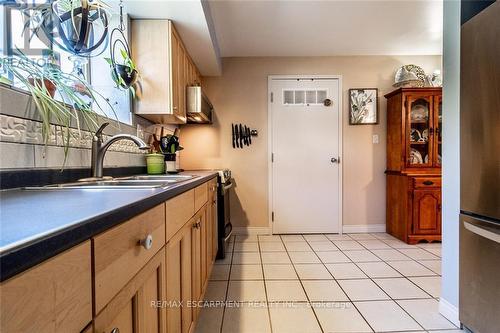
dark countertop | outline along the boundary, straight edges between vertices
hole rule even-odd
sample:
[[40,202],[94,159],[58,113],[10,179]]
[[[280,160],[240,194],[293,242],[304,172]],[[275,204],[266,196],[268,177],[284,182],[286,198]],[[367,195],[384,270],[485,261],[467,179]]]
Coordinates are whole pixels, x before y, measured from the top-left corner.
[[3,281],[86,240],[147,210],[173,197],[191,189],[217,176],[216,171],[191,171],[184,173],[200,176],[190,180],[163,188],[141,189],[77,189],[55,190],[8,190],[0,192],[0,281]]

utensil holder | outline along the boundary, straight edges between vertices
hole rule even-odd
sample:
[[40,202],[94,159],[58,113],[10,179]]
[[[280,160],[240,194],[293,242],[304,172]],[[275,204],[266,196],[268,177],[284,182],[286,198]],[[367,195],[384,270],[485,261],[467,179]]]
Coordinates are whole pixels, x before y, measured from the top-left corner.
[[169,173],[176,173],[178,172],[176,166],[176,154],[169,153],[164,155],[165,167],[166,172]]

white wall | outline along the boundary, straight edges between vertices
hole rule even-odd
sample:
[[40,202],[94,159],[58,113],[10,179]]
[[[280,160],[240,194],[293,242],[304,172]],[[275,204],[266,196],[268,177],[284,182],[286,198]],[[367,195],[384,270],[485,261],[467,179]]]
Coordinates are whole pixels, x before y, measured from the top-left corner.
[[460,126],[459,122],[460,118],[459,108],[460,104],[460,1],[446,0],[444,4],[444,34],[443,57],[443,75],[444,79],[443,92],[443,120],[444,124],[443,131],[443,186],[442,235],[443,242],[442,249],[442,288],[440,306],[440,312],[454,322],[458,324],[459,276],[459,220],[460,198]]

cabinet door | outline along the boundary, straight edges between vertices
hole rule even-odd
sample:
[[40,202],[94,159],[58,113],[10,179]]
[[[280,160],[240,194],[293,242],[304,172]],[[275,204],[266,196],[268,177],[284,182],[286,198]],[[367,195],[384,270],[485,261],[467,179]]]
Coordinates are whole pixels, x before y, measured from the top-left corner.
[[180,97],[178,88],[181,83],[181,78],[180,76],[181,72],[180,67],[181,51],[180,40],[177,34],[172,30],[171,37],[171,62],[172,84],[172,88],[171,92],[172,100],[172,110],[174,115],[178,115],[180,108]]
[[[192,299],[195,301],[201,300],[200,299],[202,291],[202,257],[201,255],[202,251],[201,228],[202,219],[200,210],[195,216],[193,220],[192,237],[192,292],[193,290]],[[197,308],[193,308],[193,316],[196,321],[198,313]]]
[[434,160],[433,162],[435,167],[441,167],[442,151],[442,132],[443,128],[442,127],[442,94],[434,97],[434,153]]
[[209,191],[210,195],[209,198],[209,207],[207,221],[209,225],[209,231],[210,229],[209,238],[210,245],[211,265],[215,260],[216,256],[218,247],[217,236],[218,238],[217,211],[217,181],[213,180],[209,185]]
[[171,42],[172,48],[172,103],[173,112],[177,119],[181,120],[184,124],[186,120],[186,90],[188,78],[187,67],[186,65],[189,57],[180,37],[177,32],[172,26]]
[[17,332],[60,333],[79,332],[87,326],[92,320],[92,302],[91,249],[90,240],[66,251],[0,284],[0,332]]
[[407,167],[411,168],[432,167],[433,163],[433,135],[434,131],[433,116],[433,95],[427,95],[411,94],[406,96],[406,102],[405,106],[406,112],[406,130],[405,134],[406,138],[406,161]]
[[165,308],[161,306],[161,301],[165,300],[165,253],[162,248],[134,277],[106,306],[98,315],[95,320],[95,333],[166,333]]
[[431,234],[441,234],[441,191],[438,189],[431,189],[427,190],[413,190],[413,209],[412,230],[414,234],[428,235]]
[[193,224],[189,221],[175,234],[167,244],[166,249],[166,271],[167,299],[168,304],[167,311],[167,331],[170,333],[186,333],[191,331],[194,321],[192,308],[187,305],[192,299],[192,234]]

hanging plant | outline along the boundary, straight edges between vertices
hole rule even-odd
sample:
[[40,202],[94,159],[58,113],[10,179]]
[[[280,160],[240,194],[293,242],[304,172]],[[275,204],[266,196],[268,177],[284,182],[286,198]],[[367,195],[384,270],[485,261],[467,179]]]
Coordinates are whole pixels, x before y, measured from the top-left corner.
[[136,98],[136,89],[140,87],[138,81],[139,77],[139,73],[135,64],[131,58],[129,52],[125,51],[124,49],[120,49],[120,53],[122,58],[121,63],[117,62],[114,51],[111,51],[112,58],[104,58],[110,66],[111,70],[111,76],[117,87],[131,92],[133,98]]
[[[110,50],[110,58],[105,58],[111,69],[111,76],[117,87],[125,90],[129,90],[133,98],[136,98],[137,94],[137,88],[141,89],[141,87],[138,81],[139,77],[139,73],[135,64],[131,57],[130,48],[124,33],[125,27],[123,17],[123,0],[120,0],[120,22],[118,28],[113,29],[110,36],[111,45]],[[117,49],[119,48],[119,57],[117,54]]]
[[[42,40],[47,40],[52,43],[72,54],[82,56],[96,55],[102,53],[106,48],[108,41],[108,15],[106,10],[110,8],[106,3],[100,0],[54,0],[56,1],[41,4],[24,11],[25,14],[28,18],[24,28],[31,33],[30,40],[35,34]],[[42,32],[46,38],[42,38]]]
[[[63,166],[65,165],[71,138],[76,135],[70,130],[70,126],[75,123],[79,134],[82,126],[86,127],[93,134],[98,127],[98,115],[107,117],[103,107],[98,101],[103,101],[117,119],[112,106],[107,99],[95,90],[85,81],[71,73],[65,73],[57,66],[40,66],[18,50],[16,58],[0,57],[0,66],[23,84],[30,94],[40,116],[42,124],[42,136],[45,146],[49,143],[52,123],[58,123],[66,129],[61,132],[65,155]],[[87,102],[69,86],[67,82],[75,82],[85,90],[85,94],[92,99],[92,103]],[[55,90],[59,93],[60,99],[54,98]]]

